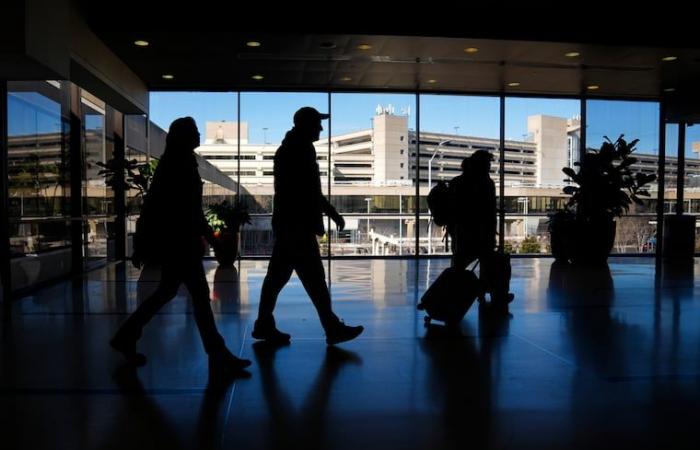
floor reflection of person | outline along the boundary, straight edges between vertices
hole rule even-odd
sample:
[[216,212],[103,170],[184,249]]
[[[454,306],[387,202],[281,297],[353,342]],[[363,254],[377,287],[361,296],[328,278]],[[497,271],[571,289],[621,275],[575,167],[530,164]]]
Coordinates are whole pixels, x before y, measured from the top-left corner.
[[328,448],[325,444],[325,424],[328,413],[329,400],[333,385],[343,368],[352,365],[362,365],[362,359],[355,353],[336,347],[328,347],[309,392],[298,412],[294,407],[289,397],[283,388],[275,368],[276,355],[286,344],[277,344],[261,341],[253,344],[253,350],[260,369],[260,380],[265,401],[269,409],[272,429],[269,435],[273,440],[271,448],[286,448],[315,449]]

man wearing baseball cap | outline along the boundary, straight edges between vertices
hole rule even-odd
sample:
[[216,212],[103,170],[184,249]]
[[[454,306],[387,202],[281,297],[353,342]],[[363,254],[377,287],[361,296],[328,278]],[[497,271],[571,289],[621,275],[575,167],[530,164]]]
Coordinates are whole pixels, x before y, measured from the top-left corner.
[[316,153],[313,142],[318,141],[322,130],[321,120],[330,118],[311,107],[303,107],[294,114],[294,126],[286,135],[274,158],[274,203],[272,225],[275,241],[267,273],[262,286],[258,316],[251,335],[256,339],[279,343],[288,343],[291,337],[277,329],[273,315],[278,295],[295,271],[314,304],[325,332],[327,345],[332,345],[353,339],[363,332],[363,326],[347,326],[332,312],[330,295],[325,279],[325,274],[321,259],[317,237],[325,234],[322,214],[327,214],[342,231],[345,225],[344,220],[323,194],[321,189],[319,167],[316,161]]

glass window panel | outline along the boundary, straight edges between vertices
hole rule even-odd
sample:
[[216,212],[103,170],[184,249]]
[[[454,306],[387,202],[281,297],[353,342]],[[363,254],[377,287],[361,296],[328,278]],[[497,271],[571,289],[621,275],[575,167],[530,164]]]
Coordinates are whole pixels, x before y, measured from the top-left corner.
[[412,175],[415,156],[415,94],[401,94],[337,93],[332,95],[331,177],[332,187],[332,202],[345,217],[346,229],[342,232],[330,231],[332,255],[406,255],[415,253],[416,228],[415,223],[415,186]]
[[562,169],[573,166],[579,160],[580,146],[580,101],[571,99],[555,99],[506,97],[504,176],[505,190],[505,249],[511,253],[526,254],[550,253],[547,212],[564,207],[569,198],[563,194],[563,187],[570,184]]
[[[150,98],[151,111],[149,129],[149,161],[156,165],[164,150],[167,132],[172,122],[181,117],[193,117],[200,134],[200,146],[194,150],[198,156],[199,172],[203,182],[203,197],[202,202],[205,212],[211,204],[227,201],[233,204],[237,204],[238,176],[236,171],[239,136],[237,106],[238,94],[233,92],[152,92]],[[247,132],[244,127],[241,131],[242,140],[246,138]],[[213,250],[209,249],[207,255],[213,256]]]
[[70,161],[68,136],[70,124],[68,110],[68,83],[60,81],[24,81],[20,82],[8,82],[7,106],[8,120],[8,210],[11,256],[17,257],[61,249],[67,249],[70,245],[69,219],[70,215]]
[[684,167],[685,171],[683,196],[684,198],[684,213],[696,216],[695,251],[696,253],[700,252],[700,235],[698,225],[700,225],[700,193],[700,125],[686,126],[685,161]]
[[[598,150],[607,137],[613,142],[622,135],[627,142],[639,139],[633,156],[638,160],[631,167],[633,173],[658,174],[659,138],[659,104],[655,102],[597,100],[588,100],[587,105],[587,120],[586,141],[588,150]],[[648,185],[650,196],[643,198],[643,205],[632,204],[627,213],[623,217],[616,219],[616,237],[612,253],[654,253],[656,240],[656,207],[658,196],[658,182],[654,181]],[[666,184],[675,179],[675,171],[672,167],[677,166],[677,152],[667,148],[666,165]]]
[[[496,97],[460,96],[442,95],[421,95],[421,142],[419,159],[420,167],[421,205],[420,224],[420,245],[421,253],[430,254],[451,254],[444,230],[439,226],[433,224],[426,200],[429,189],[439,181],[449,181],[462,173],[461,166],[463,160],[479,150],[489,151],[494,158],[491,164],[490,176],[496,187],[496,197],[499,193],[498,167],[500,139],[500,100]],[[471,199],[461,199],[464,210],[469,211]],[[412,176],[415,177],[415,164],[412,162]],[[476,216],[473,220],[483,220]]]
[[[262,256],[271,254],[273,243],[271,220],[274,196],[274,156],[286,134],[293,126],[293,115],[300,107],[311,106],[321,112],[328,112],[328,95],[324,93],[290,93],[246,92],[241,94],[241,150],[240,159],[233,162],[230,170],[237,173],[240,162],[240,178],[242,202],[247,206],[252,218],[252,223],[244,228],[241,235],[241,253],[245,256]],[[315,145],[319,167],[321,188],[324,194],[328,195],[328,151],[327,138],[328,120],[324,120],[320,140]],[[322,251],[327,251],[327,238],[319,238]]]

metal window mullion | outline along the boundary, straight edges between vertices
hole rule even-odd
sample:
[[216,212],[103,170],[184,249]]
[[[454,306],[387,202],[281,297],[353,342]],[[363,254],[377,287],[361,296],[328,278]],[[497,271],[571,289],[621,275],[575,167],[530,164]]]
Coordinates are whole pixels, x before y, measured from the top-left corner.
[[505,166],[505,94],[500,94],[500,115],[499,119],[500,125],[499,148],[499,223],[499,233],[498,246],[499,252],[504,252],[505,236],[505,172],[504,174]]
[[[415,165],[416,169],[415,174],[415,184],[416,188],[414,205],[415,209],[415,225],[414,229],[415,241],[415,252],[414,259],[418,259],[420,250],[420,188],[420,152],[421,142],[420,135],[421,131],[420,122],[421,109],[420,104],[420,95],[418,91],[416,91],[416,142]],[[410,135],[409,138],[409,147],[410,149]]]
[[[327,178],[328,200],[330,202],[332,198],[331,183],[331,179],[330,175],[331,171],[331,146],[332,124],[332,114],[331,117],[328,121],[327,142]],[[330,216],[327,216],[327,249],[328,271],[328,288],[330,293],[332,288],[331,247],[332,232],[331,225],[331,220]],[[330,115],[331,112],[332,105],[331,102],[331,92],[328,90],[327,97],[327,110]]]
[[677,192],[676,199],[676,215],[682,215],[684,211],[684,192],[685,162],[686,128],[688,123],[680,121],[678,129],[678,142],[677,165],[676,174],[677,172],[676,187]]
[[127,116],[112,108],[113,114],[118,114],[122,120],[113,120],[113,124],[118,125],[122,130],[113,129],[113,157],[115,160],[120,159],[122,168],[117,175],[118,181],[113,187],[115,199],[115,230],[116,238],[115,247],[117,260],[122,261],[126,260],[126,238],[127,234],[126,217],[126,200],[128,189],[125,185],[126,182],[124,172],[124,168],[126,164],[126,148],[127,128],[126,124]]
[[656,216],[657,220],[656,245],[656,250],[657,266],[662,256],[663,248],[663,239],[664,229],[663,225],[665,201],[665,167],[666,145],[666,103],[661,101],[659,111],[659,157],[657,163],[657,171],[658,175],[657,184],[657,201]]
[[580,126],[580,141],[579,160],[587,151],[587,114],[587,102],[585,97],[581,97],[580,114],[581,119]]
[[6,79],[0,82],[0,199],[3,213],[0,219],[0,280],[2,283],[2,299],[4,307],[8,307],[12,292],[11,283],[10,251],[9,242],[9,203],[8,156],[8,104],[7,100],[8,90]]
[[84,153],[83,126],[81,111],[80,88],[71,82],[70,87],[70,111],[69,152],[71,211],[71,258],[72,264],[71,271],[73,275],[80,275],[83,271],[83,227],[85,218],[83,216],[83,174],[84,164],[83,157]]
[[[240,181],[241,141],[241,93],[239,90],[237,93],[237,159],[236,190],[237,188],[236,197],[236,203],[240,205]],[[263,141],[263,146],[265,144]]]

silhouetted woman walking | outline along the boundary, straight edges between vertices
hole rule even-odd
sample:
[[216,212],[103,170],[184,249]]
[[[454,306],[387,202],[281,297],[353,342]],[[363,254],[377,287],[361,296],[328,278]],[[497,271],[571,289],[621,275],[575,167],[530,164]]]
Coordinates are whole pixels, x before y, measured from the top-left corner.
[[206,238],[213,246],[218,245],[202,211],[202,181],[199,175],[194,150],[199,144],[200,136],[194,120],[190,117],[176,119],[171,125],[166,140],[166,148],[154,175],[153,182],[145,199],[137,226],[133,262],[139,268],[143,262],[162,264],[162,276],[157,290],[139,306],[120,328],[110,343],[112,347],[121,352],[131,364],[144,365],[147,360],[143,354],[136,352],[136,343],[141,336],[142,330],[159,309],[176,296],[179,285],[183,282],[192,296],[194,315],[206,352],[209,356],[209,367],[212,372],[235,375],[251,363],[247,360],[239,359],[227,349],[222,336],[218,333],[210,306],[209,289],[202,264],[204,250],[202,237]]

